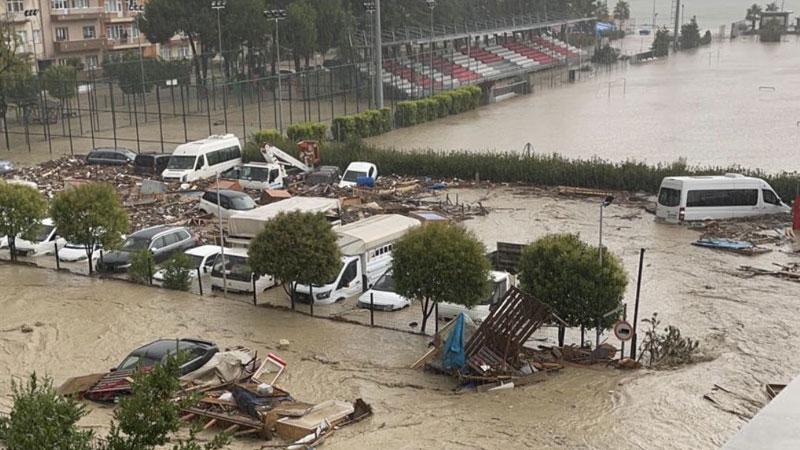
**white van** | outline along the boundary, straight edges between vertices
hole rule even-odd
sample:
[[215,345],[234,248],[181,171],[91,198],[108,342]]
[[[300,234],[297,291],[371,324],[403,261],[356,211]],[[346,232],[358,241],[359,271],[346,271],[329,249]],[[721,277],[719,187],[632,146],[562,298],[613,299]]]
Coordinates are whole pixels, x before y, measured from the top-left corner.
[[[313,286],[313,293],[316,304],[331,304],[356,295],[371,287],[391,266],[393,246],[396,241],[405,235],[408,231],[421,225],[419,220],[404,216],[392,214],[373,216],[363,220],[339,227],[334,230],[338,237],[338,243],[343,255],[341,268],[334,279],[322,286]],[[296,294],[301,301],[309,301],[311,290],[308,285],[297,285]]]
[[163,180],[167,182],[190,182],[213,177],[218,173],[224,172],[234,167],[241,165],[241,146],[238,138],[231,134],[226,135],[214,135],[202,140],[190,142],[177,147],[170,158],[166,169],[161,174]]
[[748,177],[738,174],[728,174],[721,176],[668,177],[663,180],[659,191],[656,212],[657,218],[672,223],[681,223],[687,221],[695,221],[738,218],[791,212],[791,208],[784,204],[767,182],[758,178]]
[[356,187],[359,178],[366,177],[376,180],[378,176],[378,169],[376,165],[368,162],[351,162],[348,166],[339,183],[339,188]]
[[[212,287],[223,291],[227,285],[227,291],[246,293],[253,293],[253,274],[248,262],[248,250],[243,248],[224,248],[224,265],[222,255],[217,255],[211,273],[211,283]],[[255,283],[256,291],[260,292],[276,285],[275,279],[271,276],[265,275],[256,279]],[[223,278],[223,269],[226,275]]]

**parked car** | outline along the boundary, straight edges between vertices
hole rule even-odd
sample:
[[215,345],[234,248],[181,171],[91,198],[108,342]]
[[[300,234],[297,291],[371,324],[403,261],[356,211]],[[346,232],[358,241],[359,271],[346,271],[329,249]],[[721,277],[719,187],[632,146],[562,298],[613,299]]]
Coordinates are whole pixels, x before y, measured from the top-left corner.
[[166,168],[171,156],[170,154],[148,153],[137,154],[134,161],[134,171],[136,174],[147,175],[160,175]]
[[406,298],[396,293],[391,269],[389,270],[374,284],[372,288],[364,293],[358,299],[357,306],[368,309],[374,305],[374,310],[392,311],[402,309],[410,305],[410,301]]
[[160,339],[132,351],[117,367],[113,368],[85,393],[83,397],[96,401],[112,402],[122,395],[128,395],[131,390],[131,376],[137,371],[148,371],[153,367],[164,362],[167,358],[180,352],[187,356],[187,361],[180,366],[180,377],[198,369],[208,362],[219,350],[215,344],[209,341],[190,339]]
[[[210,190],[205,192],[200,201],[199,209],[209,214],[217,215],[221,212],[222,218],[227,219],[232,215],[242,211],[248,211],[254,209],[258,206],[252,198],[247,193],[230,190],[220,190],[219,193],[215,190]],[[219,197],[219,206],[218,203],[218,195]]]
[[[76,244],[67,242],[63,248],[60,248],[58,256],[60,261],[65,262],[72,262],[85,261],[87,258],[86,249],[83,244]],[[101,246],[95,243],[92,259],[94,260],[99,259]]]
[[376,165],[368,162],[351,162],[347,168],[339,183],[339,187],[343,188],[348,187],[354,187],[357,185],[360,178],[370,178],[373,180],[377,179],[378,175],[378,170]]
[[276,280],[271,275],[265,275],[260,277],[255,280],[255,287],[253,284],[253,272],[248,263],[249,257],[247,248],[225,248],[224,253],[225,253],[224,262],[221,254],[215,258],[214,264],[211,274],[211,281],[212,289],[226,290],[231,291],[245,293],[252,293],[254,286],[258,293],[276,285]]
[[335,166],[322,166],[306,176],[305,183],[307,186],[326,185],[338,184],[341,178],[341,173],[339,168]]
[[[29,233],[23,233],[31,238],[26,240],[22,235],[16,237],[15,244],[16,254],[20,256],[26,256],[30,257],[54,254],[56,244],[60,250],[66,245],[66,241],[62,238],[58,236],[56,227],[51,219],[46,218]],[[9,248],[8,240],[6,236],[0,244],[0,248]]]
[[5,160],[0,160],[0,175],[4,175],[11,172],[15,170],[15,166],[14,165],[11,161]]
[[130,260],[133,253],[144,250],[150,250],[156,263],[163,262],[176,253],[198,246],[201,242],[189,230],[183,227],[173,227],[162,225],[144,229],[130,235],[118,249],[103,255],[102,260],[98,262],[97,267],[98,272],[125,272],[130,266]]
[[[221,247],[212,245],[205,245],[189,249],[184,252],[188,258],[192,269],[189,273],[189,277],[193,279],[197,278],[197,269],[199,268],[202,273],[210,273],[213,267],[215,259],[221,252]],[[153,276],[154,282],[159,284],[164,282],[165,269],[160,269]]]
[[136,157],[136,153],[130,149],[122,148],[95,148],[86,157],[87,164],[94,165],[125,165],[133,163]]

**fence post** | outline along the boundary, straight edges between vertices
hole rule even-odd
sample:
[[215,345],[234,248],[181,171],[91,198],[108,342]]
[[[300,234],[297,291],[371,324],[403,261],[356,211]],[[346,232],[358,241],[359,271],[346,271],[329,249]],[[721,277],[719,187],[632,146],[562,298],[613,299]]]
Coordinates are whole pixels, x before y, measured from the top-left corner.
[[638,274],[637,287],[634,311],[633,332],[631,343],[630,357],[634,360],[636,359],[637,343],[637,331],[639,304],[641,288],[641,283],[645,250],[643,247],[640,251],[640,257]]
[[238,86],[239,86],[240,105],[242,118],[243,133],[242,137],[244,145],[247,143],[246,120],[245,114],[244,97],[243,91],[244,87],[244,82],[240,82]]
[[370,324],[373,328],[374,326],[374,293],[370,293]]
[[161,153],[164,153],[164,144],[163,131],[162,112],[160,98],[160,87],[156,83],[156,91],[157,109],[159,125],[161,151]]
[[291,307],[292,311],[295,311],[295,300],[296,286],[296,282],[293,287],[291,289]]
[[108,84],[111,102],[112,124],[114,147],[117,147],[117,133],[116,129],[117,129],[115,109],[115,104],[113,90],[113,85],[111,81],[109,81]]
[[148,261],[148,282],[151,287],[153,284],[153,273],[152,262],[149,258]]
[[437,334],[438,336],[439,330],[439,317],[438,302],[435,302],[434,306],[435,314],[435,334]]
[[[138,110],[138,103],[135,93],[134,94],[133,109],[134,113],[135,131],[137,146],[137,153],[141,153],[141,144],[139,131]],[[130,111],[130,104],[129,109]],[[143,95],[144,98],[144,92]]]
[[309,284],[310,300],[310,313],[313,318],[314,314],[314,303],[315,303],[314,299],[313,288],[313,284]]
[[228,127],[227,94],[227,85],[223,83],[222,87],[223,99],[223,108],[225,133],[227,134],[228,132]]
[[253,302],[254,306],[257,306],[257,295],[256,282],[256,278],[255,273],[251,273],[251,278],[253,290]]
[[180,90],[182,109],[182,114],[184,133],[185,141],[188,141],[188,134],[186,118],[187,111],[186,110],[186,105],[184,93],[183,85],[180,85]]
[[197,275],[199,290],[200,296],[203,296],[203,286],[202,279],[201,268],[199,267],[195,270],[197,270]]
[[57,270],[60,270],[59,252],[58,247],[58,242],[57,239],[54,243],[55,253],[56,264]]

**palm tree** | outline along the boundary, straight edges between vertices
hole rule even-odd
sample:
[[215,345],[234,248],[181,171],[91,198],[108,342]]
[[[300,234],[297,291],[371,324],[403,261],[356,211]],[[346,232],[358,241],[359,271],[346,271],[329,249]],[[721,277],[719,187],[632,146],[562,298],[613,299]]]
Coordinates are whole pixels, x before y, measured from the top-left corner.
[[609,11],[607,2],[598,3],[598,4],[596,8],[596,16],[599,20],[606,21],[609,19]]
[[766,5],[766,11],[770,12],[774,12],[779,11],[780,7],[779,9],[778,3],[774,1]]
[[625,21],[630,19],[630,6],[628,2],[623,0],[619,0],[615,6],[613,12],[614,18],[620,21]]
[[751,21],[752,25],[752,29],[755,30],[756,28],[756,22],[759,18],[762,12],[762,8],[757,4],[754,4],[747,10],[746,19],[747,20]]

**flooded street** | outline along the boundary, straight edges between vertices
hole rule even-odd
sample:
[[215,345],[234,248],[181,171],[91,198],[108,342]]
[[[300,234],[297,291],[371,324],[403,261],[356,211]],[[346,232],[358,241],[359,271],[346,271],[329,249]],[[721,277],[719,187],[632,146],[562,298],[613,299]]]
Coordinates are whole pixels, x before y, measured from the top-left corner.
[[617,161],[632,159],[652,163],[671,162],[684,156],[691,165],[725,166],[738,164],[747,168],[761,168],[769,171],[798,170],[797,147],[800,142],[798,72],[800,65],[800,39],[789,35],[782,44],[762,44],[751,38],[720,42],[692,51],[682,52],[665,60],[606,73],[598,72],[593,79],[559,89],[546,89],[529,96],[522,96],[467,113],[410,128],[402,129],[371,139],[376,145],[406,149],[428,149],[521,152],[526,143],[531,143],[536,153],[558,153],[571,158],[597,157]]
[[[300,400],[314,402],[362,397],[375,408],[375,415],[367,421],[338,431],[325,448],[647,448],[716,448],[729,439],[744,422],[737,414],[749,416],[764,402],[763,383],[788,381],[800,368],[800,334],[792,330],[799,311],[800,284],[769,278],[742,279],[735,272],[741,264],[769,268],[772,262],[786,263],[794,257],[778,252],[751,258],[689,246],[699,233],[689,229],[658,224],[641,209],[613,204],[606,212],[604,242],[621,257],[630,277],[626,299],[632,312],[639,247],[647,247],[640,320],[657,310],[664,324],[678,325],[684,334],[701,340],[702,363],[670,371],[621,372],[601,367],[587,368],[568,367],[541,384],[495,393],[454,394],[450,379],[406,368],[426,350],[427,340],[416,335],[328,321],[217,297],[201,297],[25,267],[0,264],[0,277],[4,283],[0,302],[0,411],[10,407],[10,382],[34,371],[51,375],[57,384],[72,376],[108,370],[133,348],[159,337],[199,337],[214,340],[220,347],[246,345],[260,352],[275,351],[288,361],[288,371],[280,383]],[[597,201],[549,196],[535,190],[496,188],[450,191],[466,202],[481,201],[492,213],[465,222],[491,249],[496,241],[526,242],[550,232],[576,232],[593,244],[597,239]],[[103,429],[107,426],[111,409],[92,405],[93,412],[83,423]],[[259,449],[256,441],[239,440],[231,449]],[[279,338],[292,342],[288,350],[276,350]],[[33,325],[33,333],[21,333],[20,325]],[[712,392],[717,384],[733,394]],[[720,407],[702,398],[711,393]]]

